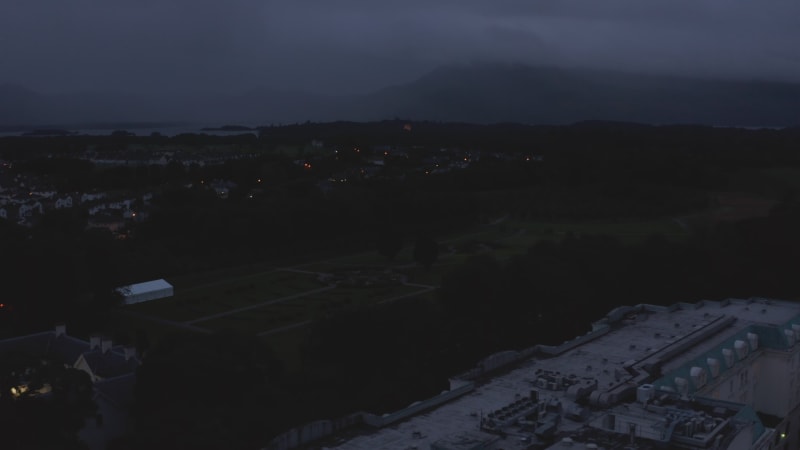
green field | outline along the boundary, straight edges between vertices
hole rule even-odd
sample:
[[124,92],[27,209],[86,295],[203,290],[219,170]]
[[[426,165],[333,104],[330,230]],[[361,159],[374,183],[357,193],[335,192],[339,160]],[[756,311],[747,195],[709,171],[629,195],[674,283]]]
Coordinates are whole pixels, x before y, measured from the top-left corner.
[[203,285],[232,280],[238,278],[244,278],[255,275],[259,275],[274,270],[275,268],[274,264],[264,264],[256,264],[218,269],[196,273],[188,274],[170,278],[170,283],[177,289],[186,289]]
[[[137,330],[144,331],[152,343],[171,333],[217,332],[230,330],[260,336],[275,352],[287,368],[296,368],[300,363],[300,347],[312,322],[350,308],[409,298],[435,300],[438,294],[435,289],[450,270],[477,254],[488,254],[500,260],[526,253],[529,247],[543,240],[560,240],[569,235],[603,234],[612,236],[626,243],[638,243],[654,233],[672,239],[684,239],[689,233],[667,217],[663,220],[639,221],[554,223],[508,219],[449,236],[439,236],[440,249],[438,261],[428,270],[413,262],[413,240],[409,238],[395,259],[390,261],[376,252],[367,252],[306,262],[291,267],[277,268],[273,265],[261,264],[230,268],[181,277],[171,281],[175,287],[175,297],[123,307],[108,326],[133,337]],[[362,271],[381,272],[387,269],[406,275],[408,283],[417,285],[395,284],[356,287],[343,285],[329,286],[317,280],[319,274],[340,274]]]
[[399,296],[425,290],[418,287],[396,285],[376,288],[354,288],[338,287],[329,291],[316,293],[296,298],[286,302],[277,303],[209,320],[195,323],[198,326],[216,331],[232,329],[248,333],[258,333],[288,326],[302,322],[315,320],[344,309],[359,306],[374,304]]
[[[157,337],[172,331],[194,332],[189,325],[198,330],[218,331],[233,330],[250,334],[262,334],[265,341],[275,343],[282,353],[292,354],[300,343],[305,325],[348,308],[377,304],[398,298],[436,298],[435,288],[440,286],[443,275],[476,254],[489,254],[500,260],[526,253],[529,247],[543,240],[560,240],[569,235],[603,234],[612,236],[626,243],[638,243],[654,233],[672,239],[683,239],[689,234],[672,219],[645,221],[566,222],[562,223],[506,219],[461,233],[438,238],[440,245],[439,258],[429,271],[413,262],[413,242],[410,238],[395,259],[390,261],[374,252],[345,255],[301,264],[288,268],[279,268],[265,264],[244,266],[185,276],[174,280],[175,297],[123,307],[117,320],[121,329],[143,329]],[[318,275],[327,273],[342,274],[366,269],[377,272],[389,269],[407,276],[407,281],[418,285],[393,284],[358,287],[340,285],[333,287],[318,281]],[[125,314],[127,310],[136,315]]]
[[174,297],[151,302],[146,302],[128,306],[125,309],[170,320],[182,322],[193,320],[201,317],[278,299],[282,297],[298,294],[320,288],[325,286],[318,282],[315,275],[273,270],[258,274],[235,277],[209,284],[203,284],[190,288],[176,288]]
[[759,170],[755,176],[751,176],[751,183],[755,184],[757,182],[758,184],[752,187],[752,191],[764,194],[777,194],[774,199],[780,199],[786,194],[787,190],[800,191],[800,168],[796,167],[773,167]]
[[375,252],[344,256],[320,262],[299,265],[304,270],[323,272],[332,272],[363,267],[391,267],[398,271],[409,274],[411,282],[437,285],[441,283],[441,276],[449,267],[460,264],[472,255],[481,254],[490,254],[500,260],[526,253],[530,247],[543,240],[558,241],[571,234],[575,236],[588,235],[609,235],[627,244],[634,244],[642,241],[653,235],[660,235],[668,239],[683,240],[690,233],[672,219],[638,221],[555,222],[508,220],[492,225],[485,225],[473,231],[440,238],[439,259],[430,272],[419,270],[415,266],[413,259],[413,243],[411,239],[407,240],[406,244],[393,261],[389,261]]
[[147,317],[141,317],[125,314],[124,311],[117,311],[105,317],[103,325],[104,327],[103,333],[110,336],[125,336],[130,340],[129,343],[133,343],[135,336],[140,332],[144,333],[149,341],[153,343],[157,342],[167,336],[178,333],[196,333],[196,331],[153,320]]

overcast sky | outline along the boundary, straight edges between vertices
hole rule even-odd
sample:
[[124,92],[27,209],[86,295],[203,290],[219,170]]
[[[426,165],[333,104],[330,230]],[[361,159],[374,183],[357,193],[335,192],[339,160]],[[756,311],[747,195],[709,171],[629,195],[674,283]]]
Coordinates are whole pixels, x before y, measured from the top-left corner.
[[328,92],[359,92],[408,81],[442,64],[494,61],[573,67],[619,68],[648,72],[800,81],[800,0],[410,0],[393,2],[366,0],[2,0],[0,7],[0,83],[17,83],[42,92],[64,92],[80,90],[121,90],[131,92],[200,89],[236,93],[260,87]]

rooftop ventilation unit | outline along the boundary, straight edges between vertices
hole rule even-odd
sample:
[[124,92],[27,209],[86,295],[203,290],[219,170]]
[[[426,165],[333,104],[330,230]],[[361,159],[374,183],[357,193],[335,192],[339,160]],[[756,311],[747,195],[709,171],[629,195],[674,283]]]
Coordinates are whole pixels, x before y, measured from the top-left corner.
[[[757,334],[753,333],[747,333],[747,338],[749,342],[750,346],[750,350],[753,351],[757,350],[758,348],[759,339]],[[797,333],[797,330],[795,330],[795,333]]]
[[[748,346],[744,341],[740,340],[736,340],[734,343],[734,347],[736,354],[738,360],[742,360],[747,356],[748,352]],[[793,331],[792,334],[793,336]]]
[[723,356],[725,360],[726,367],[729,368],[733,367],[734,363],[734,359],[733,352],[731,349],[727,348],[723,348],[722,351]]
[[705,369],[695,366],[690,369],[690,374],[693,383],[696,389],[698,389],[705,385],[707,380],[707,375]]
[[655,394],[655,390],[653,385],[649,384],[643,384],[637,388],[637,401],[638,401],[644,404],[650,401],[654,398]]
[[787,339],[787,342],[790,347],[795,345],[796,340],[794,331],[789,329],[784,330],[784,332]]
[[674,381],[676,389],[676,393],[677,392],[682,395],[687,395],[688,393],[688,382],[685,378],[679,377],[675,377]]
[[706,362],[709,367],[711,374],[712,377],[715,378],[719,376],[720,370],[720,363],[718,359],[712,358],[707,358]]

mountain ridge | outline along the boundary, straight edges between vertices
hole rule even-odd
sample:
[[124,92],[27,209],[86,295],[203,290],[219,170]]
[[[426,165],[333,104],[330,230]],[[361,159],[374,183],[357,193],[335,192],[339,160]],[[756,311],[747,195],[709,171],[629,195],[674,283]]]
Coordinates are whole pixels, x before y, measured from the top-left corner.
[[407,83],[390,86],[360,95],[315,94],[266,88],[254,88],[236,95],[205,93],[180,93],[141,95],[120,93],[40,94],[19,85],[0,84],[0,125],[31,125],[48,123],[129,122],[179,122],[226,123],[233,122],[282,123],[343,120],[369,121],[400,117],[408,119],[482,123],[515,122],[533,124],[563,124],[596,120],[666,124],[693,123],[722,126],[797,126],[800,122],[800,84],[755,80],[745,81],[644,74],[588,69],[571,69],[498,63],[442,66]]

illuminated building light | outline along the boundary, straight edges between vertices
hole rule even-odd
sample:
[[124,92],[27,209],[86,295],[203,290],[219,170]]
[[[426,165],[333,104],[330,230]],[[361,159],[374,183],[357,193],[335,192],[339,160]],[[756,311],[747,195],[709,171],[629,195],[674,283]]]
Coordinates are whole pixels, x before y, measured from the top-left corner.
[[10,393],[16,398],[20,396],[28,391],[28,386],[26,385],[18,385],[20,386],[12,387],[10,389]]

